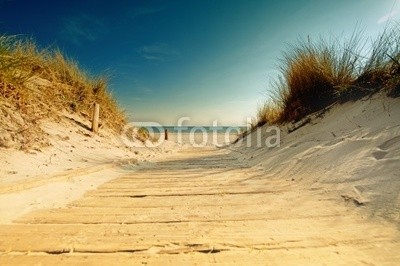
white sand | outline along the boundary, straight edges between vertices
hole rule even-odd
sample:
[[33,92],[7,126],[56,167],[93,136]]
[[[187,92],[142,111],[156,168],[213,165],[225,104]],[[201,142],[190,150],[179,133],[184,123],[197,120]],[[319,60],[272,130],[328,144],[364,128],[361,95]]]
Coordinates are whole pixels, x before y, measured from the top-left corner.
[[[291,124],[283,127],[281,133],[281,146],[273,148],[261,147],[257,149],[257,133],[251,134],[251,147],[247,147],[247,139],[240,147],[232,148],[240,160],[249,162],[256,167],[264,169],[266,178],[279,179],[291,181],[295,184],[302,184],[305,188],[320,189],[331,192],[338,198],[353,201],[357,204],[363,204],[370,210],[373,215],[385,217],[400,223],[400,98],[393,99],[382,95],[376,95],[370,99],[366,99],[354,103],[350,102],[343,105],[338,105],[334,107],[320,118],[313,116],[311,122],[288,134],[288,130],[296,127]],[[266,125],[262,129],[262,141],[268,136]]]
[[[241,146],[189,148],[187,142],[180,146],[170,140],[157,149],[137,148],[128,149],[110,135],[101,137],[84,136],[79,128],[70,124],[47,124],[54,147],[32,155],[8,150],[0,157],[2,162],[0,186],[0,264],[83,264],[87,265],[144,263],[168,265],[207,264],[270,264],[355,265],[359,264],[382,265],[396,265],[400,259],[400,192],[400,100],[377,95],[370,99],[336,106],[322,116],[313,115],[310,122],[301,127],[302,121],[282,127],[280,148],[257,147],[257,132],[252,133]],[[262,129],[262,142],[269,136],[265,125]],[[72,132],[64,132],[67,126]]]
[[[316,189],[321,188],[336,195],[338,199],[350,200],[367,206],[373,213],[396,221],[400,221],[400,100],[378,95],[372,98],[353,103],[335,106],[320,118],[313,117],[311,122],[290,133],[286,133],[297,126],[291,124],[283,127],[281,133],[281,146],[275,148],[257,147],[257,133],[253,133],[239,146],[228,147],[239,160],[265,170],[264,178],[283,179]],[[61,194],[69,190],[69,181],[78,176],[93,175],[103,176],[103,172],[114,168],[118,163],[131,164],[164,158],[174,152],[191,146],[189,134],[183,134],[183,143],[176,144],[178,135],[170,133],[169,140],[156,148],[127,148],[119,137],[103,132],[98,136],[94,136],[88,131],[75,123],[72,119],[84,123],[79,117],[65,114],[66,118],[57,123],[53,122],[44,123],[42,127],[51,137],[52,146],[38,151],[23,152],[10,149],[2,149],[0,159],[0,193],[26,191],[28,199],[33,192],[26,190],[42,186],[43,191],[49,191],[52,185],[46,186],[49,182],[63,182],[64,189],[59,190]],[[17,217],[21,210],[28,210],[35,202],[20,196],[21,203],[16,203],[14,216],[7,215],[7,217]],[[87,190],[87,186],[82,185],[74,191],[78,196]],[[224,143],[226,138],[225,134],[217,134],[217,143]],[[204,140],[202,134],[196,134],[194,141],[198,144]],[[265,125],[262,129],[262,142],[268,135]],[[0,204],[0,212],[11,209],[6,204]],[[206,147],[211,147],[213,137],[209,135]],[[11,221],[3,215],[2,221]],[[230,140],[234,139],[234,135],[230,135]],[[10,199],[18,196],[14,193]],[[3,203],[7,200],[3,194]],[[88,185],[93,181],[88,178]]]
[[58,181],[27,189],[22,192],[20,191],[4,194],[0,194],[0,224],[8,224],[17,218],[25,214],[38,209],[57,208],[67,205],[66,204],[83,196],[86,191],[97,188],[100,185],[121,175],[121,171],[118,171],[109,169],[98,173],[94,173],[83,176],[72,177],[67,181]]
[[[80,117],[65,113],[59,122],[48,121],[42,123],[41,127],[49,136],[52,146],[43,148],[39,150],[22,151],[11,149],[0,148],[0,223],[8,223],[23,214],[36,209],[49,207],[62,206],[82,196],[87,190],[92,189],[103,183],[124,173],[120,166],[129,166],[131,171],[134,165],[162,157],[180,148],[174,142],[165,142],[162,146],[155,148],[138,147],[134,148],[126,147],[118,135],[114,135],[101,129],[99,135],[95,135],[75,122],[86,124]],[[85,126],[89,127],[88,121]]]
[[179,135],[178,133],[168,133],[169,140],[176,143],[180,144],[183,146],[205,147],[224,146],[227,144],[231,143],[237,139],[237,133],[222,133],[224,132],[212,133],[211,132],[205,133],[199,132],[194,134],[187,133],[183,133]]

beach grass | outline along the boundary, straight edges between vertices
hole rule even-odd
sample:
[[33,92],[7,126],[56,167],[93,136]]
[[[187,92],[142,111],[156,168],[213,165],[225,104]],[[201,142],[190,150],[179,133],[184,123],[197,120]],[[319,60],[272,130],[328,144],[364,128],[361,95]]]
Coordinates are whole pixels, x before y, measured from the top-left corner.
[[107,75],[93,76],[79,66],[77,62],[67,57],[58,48],[39,49],[35,42],[26,37],[1,35],[0,40],[0,92],[1,100],[8,102],[19,109],[28,118],[40,113],[52,114],[56,111],[66,110],[90,118],[94,103],[99,103],[101,107],[100,118],[102,125],[116,131],[121,130],[126,120],[124,112],[119,108],[108,88],[108,79]]
[[280,75],[272,85],[271,91],[275,92],[259,110],[257,115],[258,125],[271,124],[282,124],[299,120],[312,113],[327,107],[335,103],[355,100],[383,89],[388,90],[388,95],[398,95],[400,75],[400,33],[398,24],[386,29],[372,43],[362,37],[362,31],[356,30],[348,40],[342,40],[332,37],[313,40],[309,37],[302,39],[295,45],[289,46],[280,61]]

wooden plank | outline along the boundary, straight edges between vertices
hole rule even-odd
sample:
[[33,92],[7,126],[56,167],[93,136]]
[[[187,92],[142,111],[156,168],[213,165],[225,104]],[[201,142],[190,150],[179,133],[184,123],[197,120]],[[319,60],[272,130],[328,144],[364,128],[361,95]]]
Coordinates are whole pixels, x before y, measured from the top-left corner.
[[200,156],[191,151],[170,158],[168,162],[152,163],[125,176],[114,180],[89,193],[83,198],[63,208],[32,212],[17,220],[21,224],[0,225],[0,265],[31,264],[61,265],[65,264],[102,265],[146,263],[168,265],[207,264],[217,263],[233,265],[260,264],[349,264],[369,263],[374,264],[394,264],[400,260],[400,232],[394,224],[364,218],[363,211],[339,201],[334,195],[305,189],[303,184],[300,190],[296,183],[273,179],[254,168],[246,168],[231,157],[223,153],[217,155],[203,151]]
[[154,254],[157,250],[156,248],[143,252],[126,252],[106,254],[81,253],[76,253],[56,255],[48,255],[32,253],[26,254],[7,254],[0,256],[0,265],[83,265],[87,266],[110,265],[163,265],[167,266],[206,265],[319,265],[323,264],[328,265],[359,265],[367,262],[373,265],[397,265],[400,258],[399,253],[394,250],[397,247],[389,244],[387,249],[379,249],[372,245],[366,246],[356,246],[352,248],[347,246],[333,246],[303,249],[277,250],[232,249],[227,251],[211,250],[173,254]]
[[397,244],[400,248],[400,243],[394,239],[398,233],[395,228],[384,226],[373,226],[346,218],[339,221],[349,224],[349,228],[345,229],[334,225],[331,217],[322,217],[318,220],[312,219],[285,219],[264,221],[220,222],[196,222],[173,224],[104,225],[84,225],[80,224],[68,225],[19,225],[1,226],[0,231],[0,252],[7,252],[37,252],[60,253],[72,250],[76,252],[120,252],[124,250],[145,250],[157,246],[165,250],[172,248],[203,248],[207,246],[211,246],[222,249],[239,248],[266,249],[270,250],[277,249],[303,248],[310,247],[322,247],[332,245],[354,245],[373,244],[371,238],[376,242]]
[[117,200],[109,197],[91,197],[87,196],[70,204],[69,206],[80,207],[99,207],[140,208],[163,207],[172,207],[192,205],[193,206],[219,206],[224,205],[232,207],[238,205],[246,205],[257,202],[260,204],[268,204],[275,201],[291,200],[294,204],[298,198],[290,192],[283,192],[280,194],[262,193],[248,194],[244,196],[243,194],[218,194],[206,196],[202,195],[168,196],[162,200],[158,197],[147,196],[134,198],[135,197],[122,197]]
[[102,197],[136,197],[145,195],[148,196],[174,196],[197,195],[206,195],[237,194],[242,194],[265,193],[278,194],[287,190],[280,191],[276,189],[268,189],[263,186],[258,187],[260,188],[249,188],[242,185],[235,185],[237,186],[205,187],[197,187],[191,188],[173,187],[145,188],[147,189],[139,188],[134,188],[126,190],[116,189],[101,189],[90,191],[85,195],[91,196]]
[[28,214],[15,221],[19,223],[83,223],[146,223],[165,222],[212,221],[222,221],[227,220],[232,221],[281,219],[287,216],[302,218],[312,217],[316,218],[326,216],[334,216],[347,211],[346,208],[340,206],[327,208],[325,205],[314,206],[312,210],[306,205],[302,205],[294,206],[290,209],[286,209],[286,204],[284,202],[272,204],[253,204],[230,206],[225,205],[203,206],[196,206],[192,205],[169,207],[139,208],[116,208],[73,207],[61,209],[47,210],[42,210]]

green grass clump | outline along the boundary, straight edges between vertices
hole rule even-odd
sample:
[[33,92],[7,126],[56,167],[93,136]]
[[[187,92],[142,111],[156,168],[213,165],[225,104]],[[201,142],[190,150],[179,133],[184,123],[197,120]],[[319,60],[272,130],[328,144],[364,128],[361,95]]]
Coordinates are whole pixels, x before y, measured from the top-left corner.
[[398,95],[400,67],[400,32],[398,26],[384,31],[372,44],[370,49],[364,56],[362,52],[368,44],[362,37],[362,33],[354,33],[349,40],[341,42],[337,39],[320,39],[314,42],[309,38],[300,40],[298,44],[290,47],[284,54],[280,68],[281,75],[278,80],[273,86],[273,90],[277,92],[272,101],[268,101],[258,112],[258,124],[262,125],[266,123],[273,124],[280,124],[299,120],[309,114],[327,107],[334,103],[356,99],[384,88],[390,90],[392,95]]
[[107,76],[92,76],[85,71],[74,61],[68,58],[58,49],[38,49],[35,43],[31,40],[18,37],[2,35],[0,39],[0,100],[8,102],[15,106],[28,117],[38,113],[52,113],[56,110],[60,111],[64,109],[83,115],[90,118],[94,103],[99,103],[101,107],[100,118],[102,124],[115,131],[121,130],[126,120],[125,115],[118,106],[115,100],[107,88]]

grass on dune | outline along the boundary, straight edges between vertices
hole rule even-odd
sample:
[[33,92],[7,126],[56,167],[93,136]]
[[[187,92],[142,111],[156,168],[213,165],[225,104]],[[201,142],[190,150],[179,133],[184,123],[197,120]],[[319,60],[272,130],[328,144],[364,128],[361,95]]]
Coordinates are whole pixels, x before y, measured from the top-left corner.
[[277,92],[273,99],[268,101],[258,112],[258,125],[269,124],[280,124],[299,120],[309,114],[322,109],[334,103],[357,99],[381,89],[386,88],[394,95],[399,95],[400,55],[400,32],[398,26],[384,31],[372,44],[370,50],[363,54],[368,43],[362,37],[362,33],[354,33],[349,40],[340,42],[340,40],[332,38],[313,41],[309,38],[300,40],[298,44],[290,47],[284,54],[280,67],[280,76],[273,86],[273,91]]
[[92,112],[93,105],[96,101],[101,106],[100,119],[103,124],[113,130],[119,131],[125,123],[125,116],[118,106],[112,95],[107,88],[107,76],[102,76],[94,77],[90,75],[85,71],[74,61],[68,58],[58,49],[38,49],[36,45],[32,40],[15,36],[6,36],[0,36],[0,94],[1,100],[8,102],[17,107],[27,118],[31,117],[35,114],[46,112],[49,114],[56,110],[67,110],[90,117]]
[[282,112],[282,107],[276,102],[272,100],[267,102],[260,108],[258,110],[257,116],[258,126],[261,126],[267,123],[270,124],[274,124],[278,123]]

